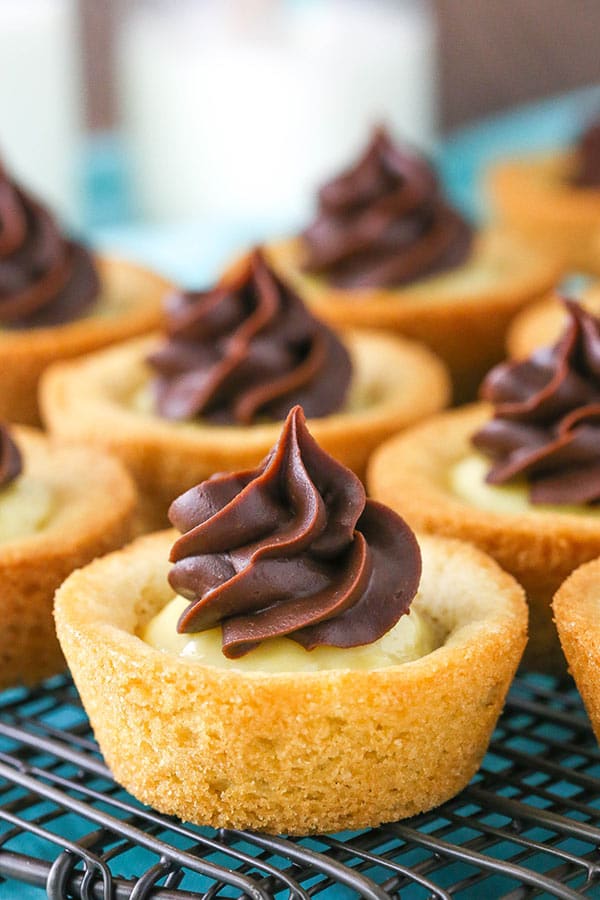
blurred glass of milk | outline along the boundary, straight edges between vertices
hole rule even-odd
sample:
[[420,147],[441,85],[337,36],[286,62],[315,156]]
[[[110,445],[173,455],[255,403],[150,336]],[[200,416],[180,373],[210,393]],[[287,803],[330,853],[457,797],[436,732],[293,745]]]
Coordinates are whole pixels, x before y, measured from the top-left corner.
[[384,121],[399,135],[426,147],[432,144],[435,126],[435,36],[430,4],[424,0],[183,0],[138,0],[123,29],[120,52],[122,110],[139,213],[148,218],[159,220],[206,217],[295,223],[311,213],[317,184],[353,158],[366,143],[371,126]]
[[35,192],[65,219],[72,223],[77,221],[79,209],[78,194],[80,123],[80,89],[75,0],[0,0],[0,156],[6,163],[8,170]]

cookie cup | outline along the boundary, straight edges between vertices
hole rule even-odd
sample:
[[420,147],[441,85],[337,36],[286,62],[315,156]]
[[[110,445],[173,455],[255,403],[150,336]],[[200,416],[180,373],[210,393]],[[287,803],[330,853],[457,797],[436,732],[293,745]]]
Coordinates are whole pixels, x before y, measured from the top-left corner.
[[576,570],[562,585],[554,598],[553,609],[560,640],[572,674],[583,699],[597,738],[600,742],[600,626],[598,618],[598,610],[600,606],[600,559],[596,559]]
[[13,433],[22,453],[26,475],[43,483],[50,491],[51,505],[47,521],[32,534],[0,542],[0,619],[0,689],[19,682],[30,685],[63,669],[65,665],[56,637],[52,613],[53,597],[56,589],[72,571],[97,557],[121,546],[130,538],[136,498],[132,480],[119,462],[98,451],[89,448],[60,446],[41,433],[27,427],[15,427]]
[[123,260],[102,257],[96,260],[101,278],[102,290],[96,310],[84,317],[60,326],[28,329],[0,329],[0,419],[32,425],[40,424],[37,394],[40,377],[46,368],[56,361],[70,359],[151,331],[159,325],[162,317],[162,301],[171,286],[165,279],[150,271]]
[[417,340],[430,347],[447,365],[451,375],[456,403],[472,399],[485,373],[503,357],[506,331],[511,320],[522,307],[547,293],[560,277],[561,266],[555,259],[525,244],[518,238],[499,231],[486,231],[478,236],[472,256],[467,263],[453,270],[398,289],[375,289],[347,290],[336,288],[321,277],[310,276],[302,271],[302,246],[299,240],[284,241],[271,246],[268,251],[270,261],[283,278],[291,282],[318,316],[336,326],[378,328]]
[[373,826],[434,807],[463,789],[480,765],[526,640],[526,608],[520,587],[484,555],[462,543],[423,539],[424,573],[417,605],[433,618],[442,635],[440,648],[416,661],[382,669],[268,673],[221,669],[152,648],[135,635],[173,595],[166,581],[168,552],[175,533],[164,532],[148,536],[72,575],[56,594],[55,614],[59,639],[103,753],[117,780],[144,803],[199,824],[301,834]]
[[[567,320],[564,306],[555,295],[533,304],[518,315],[510,327],[507,337],[507,351],[511,357],[519,359],[528,357],[536,350],[542,347],[553,345],[560,337]],[[596,285],[584,292],[581,302],[585,308],[596,316],[600,316],[600,287]]]
[[[216,472],[246,469],[257,465],[279,438],[280,421],[248,426],[218,426],[200,421],[178,423],[161,418],[150,409],[141,411],[133,398],[145,391],[148,402],[151,374],[145,360],[160,339],[156,336],[127,343],[80,360],[52,367],[43,378],[41,400],[45,421],[52,432],[63,438],[72,439],[111,449],[126,464],[140,488],[142,517],[147,529],[166,527],[168,505],[183,492]],[[353,360],[354,373],[348,405],[342,412],[309,421],[309,428],[319,445],[363,477],[369,455],[386,437],[445,406],[449,395],[449,382],[443,366],[425,347],[383,334],[357,331],[342,334]]]
[[565,666],[551,613],[551,601],[558,587],[575,568],[600,554],[600,517],[535,509],[521,513],[496,512],[471,505],[453,493],[449,485],[450,473],[456,464],[474,452],[470,442],[472,436],[491,416],[491,408],[484,404],[476,404],[462,409],[440,414],[387,442],[374,455],[369,466],[368,483],[372,497],[384,502],[403,516],[412,527],[422,532],[444,535],[469,541],[490,555],[525,588],[530,610],[530,637],[524,661],[528,667],[542,671],[562,672]]
[[573,186],[571,179],[575,171],[575,159],[573,154],[561,153],[524,159],[502,161],[493,166],[488,175],[489,194],[496,211],[502,221],[536,246],[564,261],[568,267],[600,274],[600,191]]

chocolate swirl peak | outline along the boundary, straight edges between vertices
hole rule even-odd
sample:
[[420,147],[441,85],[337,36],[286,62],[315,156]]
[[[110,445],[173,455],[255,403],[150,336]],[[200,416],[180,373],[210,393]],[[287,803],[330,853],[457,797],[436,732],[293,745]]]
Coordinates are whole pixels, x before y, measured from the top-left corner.
[[98,296],[100,288],[99,279],[89,252],[82,245],[64,238],[50,212],[8,177],[0,163],[0,326],[22,328],[44,327],[64,324],[85,314]]
[[12,483],[22,472],[22,456],[6,425],[0,423],[0,489],[5,487]]
[[334,285],[344,288],[394,287],[462,265],[470,253],[472,241],[472,229],[444,199],[435,172],[426,160],[394,144],[387,132],[381,128],[376,130],[365,153],[355,166],[327,184],[320,190],[317,218],[303,233],[306,254],[303,268],[310,273],[325,275]]
[[300,406],[289,413],[277,445],[256,470],[215,476],[174,500],[169,513],[172,522],[183,534],[172,547],[170,585],[191,603],[178,622],[179,633],[203,631],[221,623],[224,655],[237,659],[268,638],[286,636],[309,650],[319,645],[351,647],[372,643],[390,630],[407,610],[418,588],[421,568],[420,554],[416,539],[404,521],[385,506],[367,499],[362,484],[354,474],[324,452],[309,434]]
[[583,188],[593,188],[600,189],[600,118],[588,126],[581,136],[576,149],[577,165],[577,170],[574,180],[576,185]]
[[481,396],[494,405],[494,418],[473,436],[473,444],[494,460],[486,481],[492,484],[501,484],[524,474],[530,482],[530,498],[533,503],[562,504],[590,504],[600,502],[600,321],[573,301],[565,300],[568,322],[565,332],[555,346],[537,351],[526,361],[503,363],[492,370],[482,385]]
[[167,310],[168,341],[147,360],[157,374],[154,384],[157,410],[168,419],[187,419],[197,416],[216,423],[249,425],[260,419],[282,420],[295,404],[302,404],[309,417],[325,416],[342,408],[351,379],[351,362],[345,347],[328,327],[313,317],[296,294],[272,272],[259,250],[250,254],[237,274],[224,280],[214,289],[204,293],[177,294],[169,299]]

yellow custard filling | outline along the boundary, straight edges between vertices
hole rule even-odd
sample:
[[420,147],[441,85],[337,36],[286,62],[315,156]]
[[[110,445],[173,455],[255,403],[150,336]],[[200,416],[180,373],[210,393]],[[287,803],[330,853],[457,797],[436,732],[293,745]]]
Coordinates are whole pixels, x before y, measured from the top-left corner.
[[451,291],[462,291],[468,295],[481,293],[482,290],[489,290],[498,284],[498,279],[503,277],[514,263],[513,255],[502,255],[498,254],[497,258],[492,256],[483,258],[473,255],[465,264],[446,271],[441,275],[422,278],[410,285],[410,293],[428,295],[443,295]]
[[[126,296],[121,296],[116,292],[103,291],[86,312],[82,315],[74,318],[60,325],[50,326],[40,326],[42,327],[63,328],[75,323],[96,319],[111,319],[122,315],[128,312],[136,304],[131,303]],[[25,334],[32,329],[8,328],[0,323],[0,333],[5,333],[9,335]]]
[[124,291],[122,295],[115,291],[109,291],[105,290],[100,295],[86,316],[86,318],[113,318],[127,312],[136,305],[134,304]]
[[545,513],[547,512],[596,516],[600,515],[600,507],[596,506],[560,504],[556,505],[532,504],[529,499],[529,485],[526,479],[516,479],[508,485],[491,485],[486,483],[485,479],[491,464],[489,460],[478,454],[472,454],[460,460],[450,471],[449,484],[451,491],[462,500],[474,506],[493,512],[512,514],[527,512]]
[[374,669],[397,665],[418,659],[433,651],[439,644],[434,626],[424,614],[412,607],[409,615],[402,616],[397,625],[375,643],[349,649],[330,647],[318,647],[309,652],[288,638],[274,638],[264,642],[245,656],[236,660],[230,660],[223,655],[221,647],[221,628],[217,627],[201,633],[179,634],[176,630],[178,618],[188,605],[188,601],[176,595],[159,613],[150,620],[140,633],[140,638],[157,650],[171,653],[215,668],[276,673],[352,669]]
[[[395,297],[397,301],[401,302],[405,293],[412,295],[421,295],[442,301],[450,293],[460,292],[470,297],[479,296],[482,292],[496,289],[507,282],[507,272],[511,273],[509,280],[520,277],[531,270],[532,261],[530,253],[524,252],[512,240],[507,242],[503,235],[490,235],[488,239],[481,242],[474,249],[465,262],[438,275],[421,277],[407,285],[398,289],[383,289],[391,301]],[[292,265],[284,274],[295,283],[298,288],[318,297],[326,289],[331,287],[327,278],[298,271],[297,257],[287,261]],[[354,292],[358,298],[363,291],[359,289]]]
[[[346,402],[340,412],[354,412],[369,408],[380,401],[383,393],[381,386],[374,381],[370,383],[365,380],[353,379]],[[148,416],[157,416],[154,397],[149,379],[137,387],[128,398],[128,404],[131,411]],[[184,420],[181,424],[189,424],[191,420],[196,424],[201,424],[201,419]],[[265,423],[273,421],[265,419]],[[178,425],[177,421],[171,424]]]
[[41,530],[47,523],[52,513],[53,501],[52,490],[48,485],[32,476],[24,474],[7,486],[0,489],[0,543],[6,542],[31,535]]

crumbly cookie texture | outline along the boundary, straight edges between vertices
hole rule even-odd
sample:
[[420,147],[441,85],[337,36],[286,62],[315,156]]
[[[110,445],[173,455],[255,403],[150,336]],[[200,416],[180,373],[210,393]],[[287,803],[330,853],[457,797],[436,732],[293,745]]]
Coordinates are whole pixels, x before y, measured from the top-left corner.
[[506,331],[514,315],[528,303],[547,294],[560,276],[562,265],[554,256],[533,248],[514,236],[498,230],[491,230],[478,235],[470,261],[456,269],[395,290],[386,289],[351,291],[333,288],[325,279],[308,276],[302,272],[302,247],[298,240],[282,241],[269,247],[269,259],[276,270],[300,291],[315,313],[325,320],[340,327],[368,327],[382,329],[420,341],[431,348],[448,366],[453,383],[455,400],[461,402],[474,397],[481,380],[489,369],[503,357]]
[[583,699],[597,738],[600,742],[600,626],[598,622],[598,610],[600,606],[600,558],[580,567],[565,581],[558,591],[553,602],[554,616],[560,640],[572,674]]
[[533,245],[563,261],[569,269],[577,269],[596,274],[600,273],[600,257],[598,253],[598,241],[600,229],[600,196],[597,190],[578,187],[572,183],[575,165],[575,155],[567,152],[499,162],[492,167],[488,175],[488,190],[493,204],[502,222],[519,233]]
[[389,441],[375,453],[370,463],[368,481],[372,496],[385,502],[404,517],[413,528],[423,532],[450,536],[471,542],[489,554],[525,587],[530,609],[531,627],[525,662],[529,667],[545,671],[564,671],[564,661],[552,620],[550,604],[555,591],[573,569],[600,554],[600,520],[598,516],[534,510],[507,513],[487,510],[467,503],[453,492],[450,482],[451,471],[462,460],[472,454],[471,437],[491,416],[491,406],[478,404],[441,414]]
[[[142,515],[148,530],[165,527],[167,508],[175,497],[216,472],[241,470],[255,466],[276,442],[282,424],[278,422],[246,426],[220,426],[198,422],[177,423],[160,418],[144,401],[143,393],[150,377],[145,359],[157,342],[156,336],[127,343],[80,360],[52,367],[42,380],[41,399],[45,419],[52,432],[61,437],[103,447],[118,455],[132,473],[140,491]],[[406,340],[373,332],[360,331],[343,333],[353,359],[354,375],[348,410],[309,422],[310,429],[320,446],[363,477],[369,455],[383,440],[410,424],[444,407],[449,399],[449,381],[443,365],[429,350]]]
[[[523,359],[528,357],[536,350],[545,346],[550,346],[558,340],[566,323],[566,315],[564,306],[558,297],[551,296],[533,304],[524,310],[514,319],[507,336],[507,348],[509,356],[516,359]],[[596,316],[600,316],[600,289],[596,284],[583,293],[581,302],[585,308]]]
[[365,827],[411,815],[439,804],[462,789],[480,765],[526,640],[526,609],[521,588],[486,556],[462,543],[423,538],[424,571],[418,603],[439,630],[441,647],[414,662],[376,669],[281,673],[226,671],[153,649],[135,635],[173,595],[167,582],[168,552],[175,533],[152,534],[72,575],[56,594],[55,616],[60,641],[105,757],[117,779],[138,798],[164,812],[202,824],[295,833]]
[[136,499],[135,490],[130,478],[119,463],[98,451],[80,447],[58,446],[39,432],[25,427],[14,427],[13,433],[23,454],[27,477],[46,486],[52,499],[51,508],[45,521],[38,523],[32,534],[9,538],[0,544],[0,613],[2,624],[0,631],[0,689],[19,682],[31,684],[62,670],[65,664],[56,637],[52,614],[52,603],[55,590],[74,569],[125,543],[130,538]]
[[37,395],[40,378],[47,367],[57,361],[71,359],[148,332],[157,327],[162,319],[162,299],[171,286],[166,280],[154,273],[122,260],[107,258],[98,258],[97,263],[103,286],[103,291],[92,313],[67,324],[50,328],[22,329],[0,328],[0,419],[31,425],[40,425],[40,414]]

